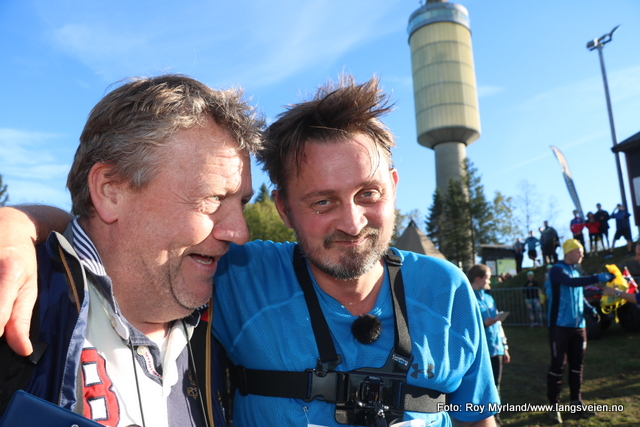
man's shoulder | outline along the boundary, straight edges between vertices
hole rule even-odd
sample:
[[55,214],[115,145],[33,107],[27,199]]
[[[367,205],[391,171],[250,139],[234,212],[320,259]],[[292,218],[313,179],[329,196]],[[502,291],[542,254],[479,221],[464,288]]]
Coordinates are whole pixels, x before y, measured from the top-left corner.
[[423,274],[427,274],[431,277],[436,278],[459,278],[466,277],[462,271],[455,265],[444,259],[408,251],[399,250],[393,247],[395,253],[399,254],[402,261],[403,269],[408,273]]
[[80,259],[73,246],[73,234],[71,230],[71,222],[63,234],[53,231],[52,231],[43,243],[37,246],[37,255],[39,267],[44,263],[48,262],[62,264],[61,251],[67,255],[67,264],[70,260],[74,265],[68,265],[71,267],[80,267]]
[[562,273],[566,273],[572,271],[573,267],[563,261],[556,262],[558,263],[553,264],[548,273],[550,277],[554,274]]
[[251,280],[258,280],[276,275],[280,276],[288,273],[293,270],[293,250],[296,244],[290,243],[276,243],[269,241],[263,241],[257,240],[241,245],[232,244],[227,252],[219,261],[217,270],[215,276],[217,280],[225,280],[232,277],[242,281]]
[[294,246],[297,244],[288,242],[284,243],[278,243],[270,241],[254,240],[243,245],[231,244],[227,253],[224,257],[230,262],[234,264],[253,257],[268,256],[288,256],[292,255]]
[[452,263],[444,259],[432,256],[422,254],[410,251],[401,250],[396,248],[391,248],[395,253],[399,255],[402,261],[403,265],[411,265],[415,264],[419,265],[423,264],[426,265],[432,265],[435,267],[447,269],[451,267],[457,268]]

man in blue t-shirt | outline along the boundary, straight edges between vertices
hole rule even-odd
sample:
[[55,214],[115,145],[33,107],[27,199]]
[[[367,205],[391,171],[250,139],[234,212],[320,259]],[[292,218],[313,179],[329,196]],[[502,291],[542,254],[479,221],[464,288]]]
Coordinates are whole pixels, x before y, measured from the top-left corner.
[[[609,273],[602,273],[581,277],[575,266],[581,262],[584,255],[583,246],[575,239],[567,239],[563,245],[564,259],[553,266],[549,271],[545,286],[547,296],[548,314],[549,338],[551,350],[551,364],[547,377],[547,396],[551,404],[557,404],[559,400],[565,362],[569,364],[569,381],[571,404],[578,408],[583,408],[581,391],[583,364],[586,347],[585,315],[591,316],[597,321],[599,317],[596,309],[587,303],[584,297],[583,287],[600,282],[607,282],[613,280],[613,275]],[[553,409],[550,414],[552,419],[557,422],[562,422],[561,414]],[[592,412],[582,411],[581,415],[587,417],[596,415]],[[585,308],[588,312],[584,313]]]
[[[389,110],[376,78],[360,85],[345,77],[339,84],[323,86],[312,100],[292,106],[265,131],[263,151],[257,156],[275,186],[275,204],[285,224],[295,230],[298,245],[255,241],[241,247],[233,245],[220,263],[216,277],[214,332],[238,367],[241,379],[234,406],[234,426],[274,425],[283,426],[318,425],[322,426],[387,424],[393,420],[411,421],[411,426],[426,425],[450,426],[455,418],[462,425],[495,425],[489,405],[498,402],[480,313],[469,283],[459,269],[446,261],[393,249],[391,257],[385,256],[396,220],[394,206],[398,173],[391,163],[393,136],[378,119]],[[396,412],[382,410],[380,404],[396,405],[374,397],[392,391],[372,378],[359,376],[354,370],[385,367],[399,370],[401,381],[420,395],[431,389],[434,395],[448,397],[429,410],[428,403]],[[314,369],[333,375],[334,370],[350,380],[337,387],[352,397],[347,399],[334,397],[335,381],[330,379],[329,391]],[[404,321],[397,316],[404,311],[408,325],[409,359],[394,350],[402,347],[396,327]],[[396,260],[400,265],[404,298],[396,297],[397,271]],[[332,363],[323,356],[328,347],[334,355]],[[472,408],[466,404],[484,405],[484,412]],[[322,340],[324,330],[330,330],[328,342]],[[364,389],[378,392],[362,395]],[[324,401],[312,398],[320,394]]]

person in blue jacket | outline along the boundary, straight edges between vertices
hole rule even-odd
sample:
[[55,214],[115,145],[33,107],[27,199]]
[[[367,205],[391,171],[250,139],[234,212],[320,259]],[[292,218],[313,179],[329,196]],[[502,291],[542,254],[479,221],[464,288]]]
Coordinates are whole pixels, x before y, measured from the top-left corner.
[[610,251],[610,255],[613,254],[613,250],[618,239],[624,237],[627,243],[627,255],[632,256],[632,246],[633,244],[630,223],[629,219],[631,215],[623,204],[618,204],[611,214],[611,218],[614,218],[616,222],[616,231],[611,244]]
[[[583,365],[587,340],[584,315],[588,315],[598,319],[598,314],[595,308],[588,304],[584,298],[583,287],[601,282],[606,282],[613,279],[613,275],[609,273],[602,273],[581,277],[576,267],[582,260],[584,255],[584,247],[575,239],[568,239],[563,243],[564,260],[557,263],[549,270],[545,286],[548,308],[548,316],[549,338],[551,353],[551,363],[547,377],[547,396],[551,404],[558,404],[561,390],[565,363],[569,363],[569,372],[570,404],[579,408],[583,407],[581,391],[583,372]],[[554,410],[550,412],[553,421],[562,422],[560,412]],[[580,411],[581,415],[585,417],[596,415],[592,412]]]
[[[491,289],[491,271],[488,266],[481,264],[476,264],[469,269],[467,275],[476,296],[483,320],[496,388],[500,391],[500,387],[502,375],[503,365],[510,363],[511,359],[508,349],[507,340],[501,321],[497,318],[498,312],[494,298],[486,291]],[[496,422],[500,425],[500,419],[499,414],[495,414]]]

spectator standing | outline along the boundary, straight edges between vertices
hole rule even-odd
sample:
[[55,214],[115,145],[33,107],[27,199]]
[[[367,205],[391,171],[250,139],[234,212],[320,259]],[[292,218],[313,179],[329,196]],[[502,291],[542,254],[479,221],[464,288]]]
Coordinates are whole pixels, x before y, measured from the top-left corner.
[[595,219],[595,215],[590,211],[587,215],[587,220],[585,226],[588,230],[590,245],[590,254],[596,254],[598,250],[598,242],[601,238],[600,231],[601,230],[600,223]]
[[[611,218],[608,212],[602,209],[600,203],[596,204],[597,210],[595,214],[595,220],[599,223],[600,229],[599,231],[601,236],[603,249],[610,249],[610,246],[608,236],[608,232],[609,228],[608,221]],[[606,242],[606,248],[605,245],[605,240]]]
[[527,273],[527,281],[524,285],[524,289],[523,290],[525,302],[531,327],[536,326],[543,326],[543,322],[542,307],[539,295],[539,289],[538,282],[534,278],[534,274],[532,270]]
[[[510,358],[506,337],[503,330],[501,321],[496,317],[498,313],[495,301],[492,296],[484,291],[490,290],[491,271],[488,266],[481,264],[476,264],[470,268],[467,275],[473,289],[479,305],[484,324],[489,353],[494,376],[495,384],[499,394],[501,380],[503,363],[510,363]],[[496,424],[501,425],[499,414],[495,414]]]
[[[578,413],[585,418],[595,416],[594,412],[582,410],[583,406],[581,392],[582,376],[587,337],[585,327],[584,311],[595,318],[599,318],[596,309],[588,304],[584,298],[583,287],[600,282],[607,282],[614,279],[611,273],[602,273],[581,277],[576,267],[582,260],[584,253],[583,247],[576,239],[569,239],[563,243],[564,260],[554,265],[549,271],[545,286],[547,297],[548,313],[549,340],[551,351],[551,363],[547,377],[547,394],[550,404],[554,405],[558,403],[562,385],[564,366],[568,361],[569,369],[570,405],[575,406]],[[550,414],[552,420],[558,423],[562,423],[561,413],[553,409]]]
[[585,222],[583,218],[577,210],[573,210],[574,218],[570,222],[570,229],[573,235],[573,238],[579,241],[584,247],[584,243],[585,245],[583,234],[583,230],[585,226]]
[[520,273],[522,269],[522,265],[525,247],[524,244],[518,236],[513,246],[514,256],[515,254],[516,268],[516,273]]
[[544,228],[541,229],[540,245],[541,247],[543,257],[543,261],[545,264],[550,263],[554,264],[558,262],[558,259],[556,249],[558,245],[558,235],[555,229],[548,225],[548,221],[544,221]]
[[539,240],[533,235],[533,231],[529,231],[529,237],[524,241],[524,245],[527,252],[528,257],[532,260],[534,269],[537,265],[537,252],[536,248],[539,244]]
[[611,217],[616,220],[616,231],[612,242],[610,248],[610,255],[612,254],[615,246],[615,243],[619,238],[624,237],[627,242],[627,249],[628,255],[632,255],[632,244],[631,231],[629,217],[631,216],[624,205],[618,204],[616,208],[611,214]]

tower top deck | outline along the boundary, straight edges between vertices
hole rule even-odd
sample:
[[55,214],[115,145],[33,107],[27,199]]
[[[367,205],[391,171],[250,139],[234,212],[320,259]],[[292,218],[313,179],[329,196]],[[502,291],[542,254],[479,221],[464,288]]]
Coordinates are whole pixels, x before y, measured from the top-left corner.
[[468,11],[464,6],[452,3],[448,3],[444,1],[436,1],[426,3],[412,13],[409,19],[408,30],[409,38],[417,30],[422,27],[437,22],[453,22],[464,26],[470,30],[470,21]]

